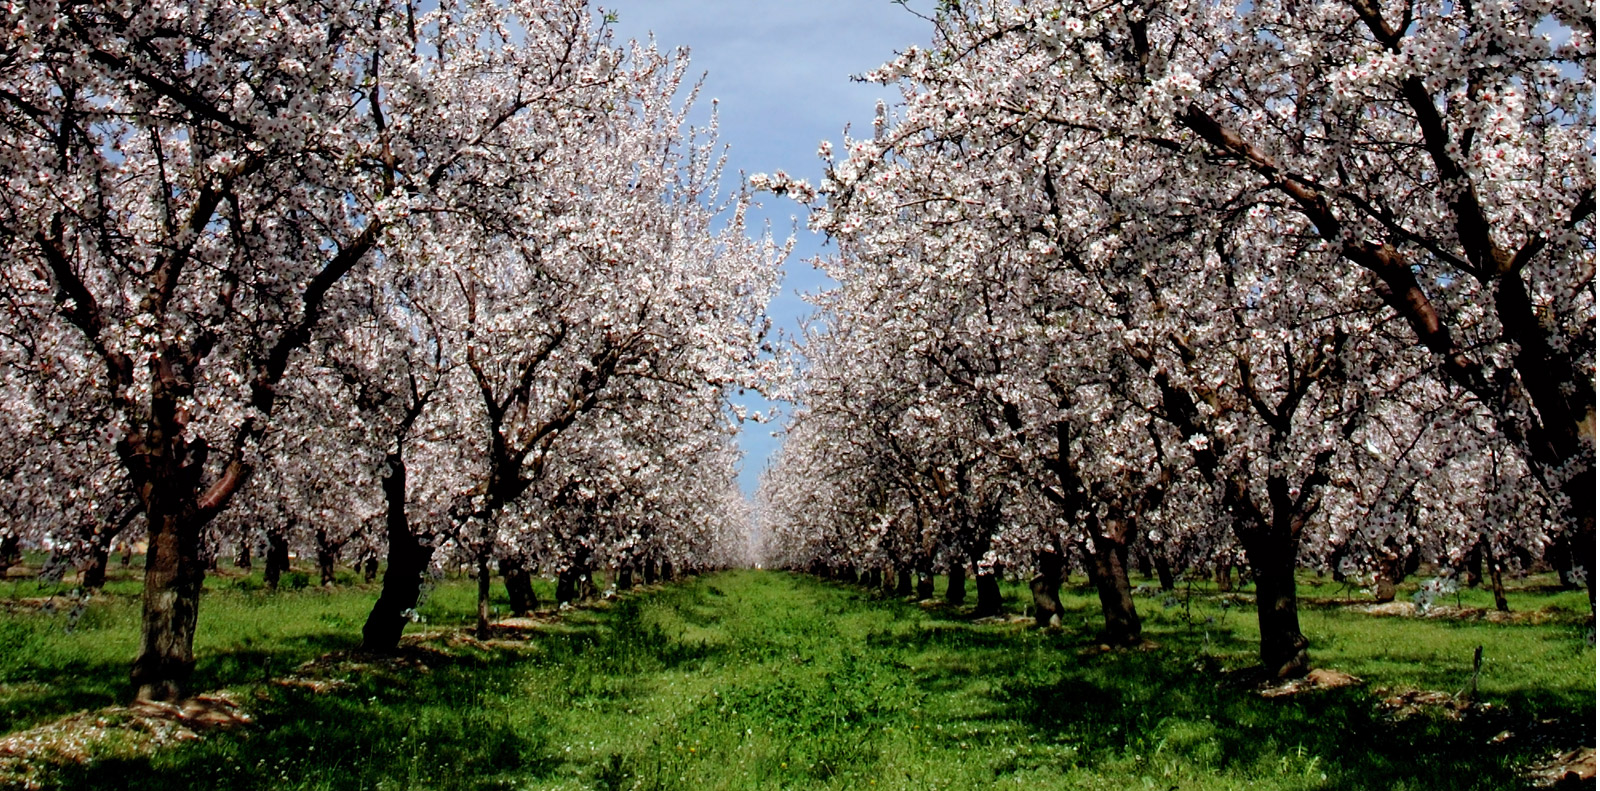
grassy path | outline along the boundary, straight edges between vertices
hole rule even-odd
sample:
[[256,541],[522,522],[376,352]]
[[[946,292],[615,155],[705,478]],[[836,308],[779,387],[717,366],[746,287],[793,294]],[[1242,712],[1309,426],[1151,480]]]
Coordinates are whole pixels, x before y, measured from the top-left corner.
[[[862,590],[772,572],[728,572],[626,599],[487,646],[442,636],[396,661],[346,660],[319,664],[300,684],[252,686],[257,725],[149,755],[121,755],[113,748],[96,760],[62,768],[55,780],[71,788],[540,789],[973,789],[993,787],[1103,789],[1490,789],[1522,787],[1517,769],[1543,746],[1527,739],[1487,744],[1508,722],[1489,717],[1462,724],[1426,714],[1399,722],[1377,708],[1369,689],[1323,691],[1283,701],[1219,686],[1216,673],[1196,668],[1200,651],[1212,649],[1225,633],[1175,628],[1171,618],[1151,617],[1160,651],[1099,653],[1080,631],[1040,632],[1015,624],[971,624],[946,611],[875,599]],[[1500,693],[1542,713],[1592,717],[1592,678],[1540,693],[1509,684]],[[1344,640],[1357,673],[1370,646],[1359,629],[1327,638],[1330,652]],[[1594,648],[1542,635],[1592,672]]]

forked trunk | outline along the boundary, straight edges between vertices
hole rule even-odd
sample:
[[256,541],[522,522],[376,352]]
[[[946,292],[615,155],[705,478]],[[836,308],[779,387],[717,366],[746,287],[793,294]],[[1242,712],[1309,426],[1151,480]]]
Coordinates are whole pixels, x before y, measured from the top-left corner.
[[1120,525],[1100,525],[1091,519],[1090,526],[1091,542],[1084,547],[1087,557],[1084,565],[1101,605],[1104,622],[1101,640],[1110,645],[1126,646],[1137,645],[1142,641],[1142,624],[1133,601],[1127,566],[1128,554],[1125,542],[1121,539],[1124,528]]
[[1038,571],[1030,580],[1030,589],[1033,595],[1035,623],[1039,628],[1060,627],[1064,609],[1059,597],[1059,590],[1061,585],[1063,564],[1060,554],[1055,552],[1040,552],[1037,559]]
[[406,470],[402,454],[390,452],[386,461],[387,475],[381,480],[386,502],[386,535],[388,547],[388,565],[383,577],[382,590],[363,628],[363,648],[370,651],[392,652],[398,645],[405,625],[411,621],[420,596],[423,574],[430,554],[410,528],[406,510]]
[[966,581],[965,566],[957,564],[949,568],[945,599],[947,604],[954,605],[960,605],[964,603],[966,598]]

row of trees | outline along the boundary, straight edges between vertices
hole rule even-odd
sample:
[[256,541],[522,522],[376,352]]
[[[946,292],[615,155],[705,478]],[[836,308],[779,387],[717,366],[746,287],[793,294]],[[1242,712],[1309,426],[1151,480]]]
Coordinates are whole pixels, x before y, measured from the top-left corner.
[[1138,643],[1141,627],[1127,576],[1130,550],[1162,565],[1222,569],[1245,563],[1256,585],[1263,668],[1275,678],[1306,673],[1309,642],[1298,625],[1294,571],[1308,567],[1392,580],[1412,557],[1460,570],[1477,557],[1498,569],[1520,552],[1557,559],[1594,594],[1594,60],[1592,16],[1571,4],[1123,1],[1083,6],[994,0],[942,4],[931,45],[908,50],[868,77],[902,89],[903,107],[837,158],[825,147],[828,171],[811,222],[840,245],[824,267],[840,285],[823,295],[789,387],[800,404],[781,458],[763,480],[760,512],[776,562],[803,567],[852,566],[908,575],[974,569],[982,612],[998,607],[998,574],[1030,575],[1043,621],[1054,611],[1063,562],[1081,563],[1099,594],[1108,642]]
[[16,539],[93,559],[139,530],[147,548],[141,648],[132,673],[140,698],[169,699],[184,694],[208,554],[262,537],[388,558],[382,595],[363,632],[369,648],[394,647],[415,603],[426,567],[447,558],[476,566],[485,628],[490,572],[497,566],[518,602],[532,573],[558,574],[569,585],[605,565],[620,571],[738,561],[747,513],[733,482],[736,457],[725,391],[751,384],[782,245],[746,233],[746,195],[718,196],[722,161],[714,130],[690,130],[686,57],[615,42],[582,0],[414,3],[405,0],[257,3],[235,0],[19,3],[0,10],[7,36],[0,48],[0,238],[5,257],[0,316],[0,387],[5,392],[3,530]]

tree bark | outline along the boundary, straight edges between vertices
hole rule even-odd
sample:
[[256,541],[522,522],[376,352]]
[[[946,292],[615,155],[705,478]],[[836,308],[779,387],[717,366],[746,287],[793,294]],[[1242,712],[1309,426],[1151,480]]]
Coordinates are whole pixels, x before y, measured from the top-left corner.
[[947,585],[945,599],[947,604],[959,606],[965,602],[966,596],[966,575],[964,565],[958,563],[951,566],[947,573]]
[[1241,540],[1245,546],[1256,588],[1257,611],[1261,640],[1259,653],[1266,677],[1276,679],[1298,678],[1310,671],[1309,640],[1301,633],[1298,620],[1295,568],[1297,545],[1290,531],[1280,525],[1242,530]]
[[916,597],[918,601],[923,601],[933,599],[935,595],[935,582],[934,575],[930,572],[919,572],[917,577],[916,590]]
[[500,571],[504,578],[508,594],[510,611],[514,617],[525,617],[537,607],[537,597],[531,584],[531,575],[518,559],[503,556],[499,563]]
[[193,647],[204,568],[201,552],[203,521],[196,512],[193,489],[173,474],[146,480],[143,485],[149,547],[147,551],[139,652],[132,667],[131,676],[138,700],[171,701],[187,694],[194,667]]
[[624,565],[617,571],[617,587],[619,591],[624,591],[631,590],[634,586],[634,571],[632,565]]
[[1037,560],[1037,572],[1030,580],[1030,589],[1033,595],[1035,624],[1040,628],[1057,627],[1061,625],[1064,609],[1059,597],[1059,592],[1062,580],[1062,559],[1059,553],[1051,551],[1038,553]]
[[670,582],[677,579],[676,570],[671,562],[663,560],[662,564],[661,577],[664,582]]
[[897,582],[895,591],[895,595],[903,598],[912,596],[914,592],[914,585],[911,568],[906,567],[901,567],[896,574]]
[[249,537],[245,537],[240,540],[235,560],[235,567],[239,570],[249,571],[252,567],[251,548],[251,542]]
[[370,555],[362,561],[362,572],[365,583],[371,583],[376,580],[380,567],[380,560],[374,555]]
[[363,648],[370,651],[389,652],[397,647],[403,631],[419,601],[423,574],[430,554],[410,528],[406,510],[407,472],[402,451],[388,453],[386,460],[386,475],[381,479],[386,505],[386,535],[388,547],[388,566],[384,574],[382,590],[363,628]]
[[1091,582],[1096,590],[1105,624],[1100,636],[1102,641],[1110,645],[1123,646],[1138,645],[1142,640],[1142,623],[1133,601],[1127,566],[1128,554],[1124,539],[1126,523],[1108,523],[1091,517],[1089,524],[1090,542],[1085,548],[1086,559],[1085,567]]

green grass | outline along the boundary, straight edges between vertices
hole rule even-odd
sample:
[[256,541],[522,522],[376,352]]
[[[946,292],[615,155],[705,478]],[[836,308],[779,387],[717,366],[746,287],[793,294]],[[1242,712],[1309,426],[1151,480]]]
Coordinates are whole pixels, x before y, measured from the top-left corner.
[[[1198,588],[1190,598],[1143,594],[1137,601],[1156,650],[1100,653],[1092,641],[1099,608],[1081,587],[1063,591],[1070,616],[1063,631],[1038,631],[1018,623],[971,623],[960,612],[885,599],[859,588],[774,572],[729,572],[630,596],[490,648],[439,633],[418,666],[332,664],[319,672],[347,683],[327,693],[262,683],[323,652],[353,647],[374,588],[266,593],[229,589],[224,578],[203,603],[199,670],[206,683],[236,688],[258,719],[254,726],[146,755],[109,750],[93,762],[50,768],[54,780],[71,788],[538,789],[973,789],[1000,786],[1084,789],[1492,789],[1521,787],[1520,768],[1550,747],[1530,738],[1488,744],[1501,729],[1575,728],[1574,737],[1593,743],[1595,657],[1583,597],[1531,589],[1514,591],[1513,608],[1555,607],[1541,623],[1446,622],[1374,617],[1319,603],[1312,587],[1302,617],[1317,663],[1366,677],[1369,686],[1268,701],[1227,685],[1212,666],[1248,666],[1254,653],[1254,612]],[[61,712],[110,703],[121,692],[137,605],[107,599],[91,607],[70,636],[41,614],[0,617],[9,646],[26,646],[32,659],[0,658],[0,695],[15,709],[18,685],[35,684],[33,703]],[[1375,706],[1374,686],[1456,690],[1468,683],[1472,648],[1481,643],[1487,655],[1480,690],[1496,709],[1461,723],[1427,715],[1397,722]],[[425,611],[433,628],[465,624],[471,615],[471,584],[452,580],[434,592]],[[1010,611],[1022,612],[1021,587],[1006,587]],[[8,730],[52,717],[11,715]],[[74,662],[85,671],[79,683],[59,664]]]

